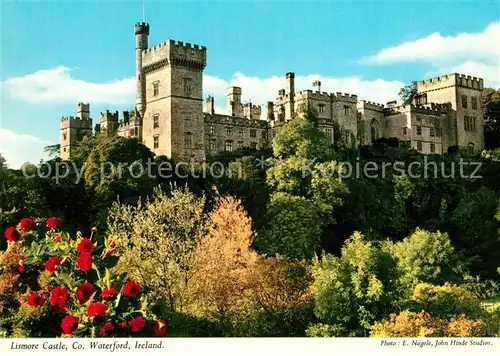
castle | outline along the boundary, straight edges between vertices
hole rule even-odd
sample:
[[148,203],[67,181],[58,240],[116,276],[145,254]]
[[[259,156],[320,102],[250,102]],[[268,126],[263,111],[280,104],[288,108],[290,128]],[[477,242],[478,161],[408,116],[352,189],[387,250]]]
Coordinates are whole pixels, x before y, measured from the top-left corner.
[[[295,92],[295,73],[286,73],[286,89],[279,90],[276,101],[267,103],[266,120],[261,120],[261,106],[241,102],[242,90],[238,87],[230,87],[227,91],[227,114],[215,113],[214,98],[209,96],[203,111],[202,77],[207,58],[207,47],[170,40],[153,47],[148,47],[149,24],[143,22],[135,24],[136,54],[136,96],[135,111],[124,111],[120,120],[118,112],[103,112],[95,129],[101,131],[126,137],[136,137],[157,155],[164,155],[178,161],[192,160],[204,161],[207,157],[223,151],[232,151],[245,147],[257,149],[269,147],[280,128],[288,121],[307,112],[314,112],[318,119],[318,125],[332,143],[340,141],[347,145],[367,145],[380,138],[396,138],[410,142],[412,147],[422,153],[439,154],[446,153],[452,147],[465,148],[472,154],[484,149],[484,125],[481,96],[483,79],[454,73],[431,79],[417,82],[415,98],[412,105],[397,106],[395,100],[384,105],[359,99],[355,94],[321,92],[321,81],[312,82],[313,89]],[[61,159],[68,159],[72,148],[86,135],[91,135],[93,130],[89,104],[79,103],[76,117],[64,117],[61,122],[60,155]]]

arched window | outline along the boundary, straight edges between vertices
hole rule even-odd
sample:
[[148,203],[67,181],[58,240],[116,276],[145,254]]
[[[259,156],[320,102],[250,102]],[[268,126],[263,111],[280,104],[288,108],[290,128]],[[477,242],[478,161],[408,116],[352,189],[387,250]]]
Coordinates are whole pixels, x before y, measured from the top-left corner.
[[371,122],[371,140],[372,142],[378,139],[379,137],[379,122],[375,119],[374,118]]

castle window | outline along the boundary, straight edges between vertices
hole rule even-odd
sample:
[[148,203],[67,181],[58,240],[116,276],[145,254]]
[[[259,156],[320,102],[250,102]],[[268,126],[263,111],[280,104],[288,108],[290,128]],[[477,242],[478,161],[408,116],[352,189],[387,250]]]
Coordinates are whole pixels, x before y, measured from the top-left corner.
[[422,151],[422,141],[417,141],[417,149],[418,151]]
[[158,128],[159,128],[159,114],[155,114],[153,117],[153,129]]
[[238,149],[241,149],[243,146],[243,141],[238,141],[237,145]]
[[436,144],[432,143],[430,145],[430,151],[431,153],[435,153],[435,145]]
[[231,152],[233,150],[232,141],[226,141],[225,144],[225,151],[227,152]]
[[435,128],[431,127],[430,130],[430,137],[434,137],[436,136],[436,132]]
[[154,136],[153,139],[153,145],[154,149],[160,148],[159,147],[159,136]]
[[347,116],[350,114],[350,107],[348,106],[344,106],[344,115]]
[[255,142],[251,142],[250,145],[251,148],[253,149],[257,149],[257,143]]
[[157,81],[153,83],[153,96],[158,96],[159,94],[159,81]]
[[462,95],[461,97],[462,105],[463,108],[467,108],[467,97],[466,95]]
[[319,104],[318,107],[318,112],[320,113],[324,113],[324,111],[325,105],[323,104]]
[[422,128],[421,126],[417,126],[416,129],[416,134],[419,136],[423,135],[422,134]]
[[261,135],[262,139],[266,139],[266,135],[267,137],[266,132],[264,129],[261,133]]
[[472,121],[473,132],[476,132],[476,119],[474,116],[472,119],[473,123]]
[[441,137],[441,129],[439,128],[435,128],[435,133],[436,137]]
[[139,135],[139,128],[137,127],[134,128],[135,136],[138,137]]
[[192,82],[191,78],[184,78],[184,93],[186,96],[190,96],[191,94],[191,82]]
[[333,129],[331,128],[326,128],[325,131],[325,135],[326,135],[329,142],[329,143],[333,143]]
[[474,117],[465,116],[464,119],[464,130],[467,132],[476,132],[476,118]]
[[477,110],[478,108],[478,101],[477,97],[471,97],[471,106],[473,110]]
[[256,136],[256,130],[254,129],[250,129],[250,136],[251,138],[255,138]]
[[407,135],[408,132],[408,128],[406,127],[405,126],[402,130],[403,135]]
[[216,141],[217,140],[214,139],[210,140],[210,151],[216,151]]
[[186,148],[191,148],[192,146],[192,134],[191,132],[188,132],[184,133],[184,144]]
[[371,122],[371,140],[372,142],[378,139],[379,137],[379,122],[375,119],[374,118]]
[[214,134],[214,125],[210,125],[210,126],[209,130],[210,134]]
[[243,137],[243,129],[239,129],[239,136],[240,138]]
[[132,137],[134,136],[134,131],[132,127],[130,130],[129,128],[129,136]]
[[386,129],[389,128],[389,122],[387,119],[384,123],[384,126]]
[[67,133],[63,133],[63,140],[66,140],[67,138]]
[[226,127],[226,135],[229,135],[227,136],[231,135],[231,127]]

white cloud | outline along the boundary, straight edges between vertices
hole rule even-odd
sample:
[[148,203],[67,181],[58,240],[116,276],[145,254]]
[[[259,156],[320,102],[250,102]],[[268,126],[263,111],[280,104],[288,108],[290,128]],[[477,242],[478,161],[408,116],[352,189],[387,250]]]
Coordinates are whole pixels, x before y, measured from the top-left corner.
[[473,61],[465,61],[467,62],[460,63],[453,65],[441,65],[439,72],[442,73],[459,73],[479,77],[484,79],[484,83],[485,87],[489,87],[500,88],[500,63],[496,65]]
[[500,22],[492,22],[484,31],[477,33],[463,33],[453,36],[444,36],[438,33],[434,33],[426,37],[418,39],[414,41],[408,41],[393,47],[384,48],[374,55],[362,59],[361,63],[378,64],[386,64],[400,62],[404,62],[427,61],[432,62],[436,61],[464,59],[478,59],[492,61],[498,65],[500,53]]
[[[265,104],[269,101],[274,101],[278,93],[278,89],[285,88],[286,84],[284,75],[280,77],[274,76],[263,78],[252,76],[247,76],[241,73],[235,73],[230,80],[224,80],[216,77],[204,75],[204,94],[214,96],[217,113],[225,113],[226,101],[226,89],[230,86],[238,86],[242,88],[242,101],[251,101],[254,105],[263,105],[262,115],[265,117]],[[320,80],[322,84],[322,91],[335,93],[340,92],[358,95],[358,101],[363,99],[383,103],[392,100],[396,100],[398,92],[404,83],[400,81],[388,81],[381,79],[371,80],[364,80],[359,76],[338,78],[325,76],[317,74],[311,74],[303,76],[297,75],[295,78],[295,90],[299,91],[308,89],[312,89],[312,83],[316,80]]]
[[45,159],[49,158],[42,152],[44,147],[53,143],[41,139],[34,136],[24,134],[20,134],[7,129],[0,128],[0,151],[2,155],[6,160],[7,165],[11,168],[16,169],[20,168],[24,163],[29,162],[36,164],[43,158]]
[[125,104],[131,104],[135,102],[135,81],[134,77],[117,80],[105,83],[95,83],[73,78],[71,74],[71,69],[67,67],[62,66],[52,69],[39,71],[20,77],[11,78],[4,81],[2,85],[11,97],[30,103],[76,103],[81,101],[95,103],[120,105]]

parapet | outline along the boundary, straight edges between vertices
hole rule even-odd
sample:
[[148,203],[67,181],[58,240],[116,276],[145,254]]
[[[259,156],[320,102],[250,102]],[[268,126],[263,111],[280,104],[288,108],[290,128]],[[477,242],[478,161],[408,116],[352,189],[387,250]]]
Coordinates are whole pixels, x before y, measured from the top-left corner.
[[227,88],[227,95],[233,94],[234,95],[240,95],[242,94],[242,90],[241,87],[233,86]]
[[431,115],[438,116],[442,114],[447,113],[446,112],[450,106],[449,104],[439,104],[432,103],[424,105],[403,105],[384,109],[384,113],[387,115],[391,115],[397,113],[415,112],[415,113]]
[[382,112],[384,109],[384,105],[379,103],[363,100],[362,100],[357,103],[357,108],[360,109],[369,110],[378,111]]
[[88,119],[77,117],[70,116],[68,117],[63,117],[61,120],[60,129],[72,128],[79,129],[85,129],[92,130],[92,119],[88,118]]
[[135,26],[135,33],[136,35],[141,34],[149,35],[149,33],[150,27],[148,23],[143,22],[141,23],[136,23]]
[[441,89],[452,86],[459,86],[479,90],[483,90],[483,79],[462,74],[454,73],[421,81],[417,81],[417,92],[423,92]]
[[354,94],[350,94],[346,93],[343,94],[339,92],[338,92],[334,95],[332,92],[331,96],[336,98],[337,101],[342,101],[344,102],[357,104],[358,98],[358,96]]
[[118,110],[117,112],[112,113],[108,110],[104,111],[106,112],[101,112],[100,122],[102,123],[104,121],[113,121],[118,122],[119,118]]
[[156,63],[163,61],[165,61],[172,65],[184,66],[192,68],[204,69],[206,65],[206,47],[180,41],[169,40],[159,44],[144,50],[143,49],[142,55],[143,67],[147,67]]

